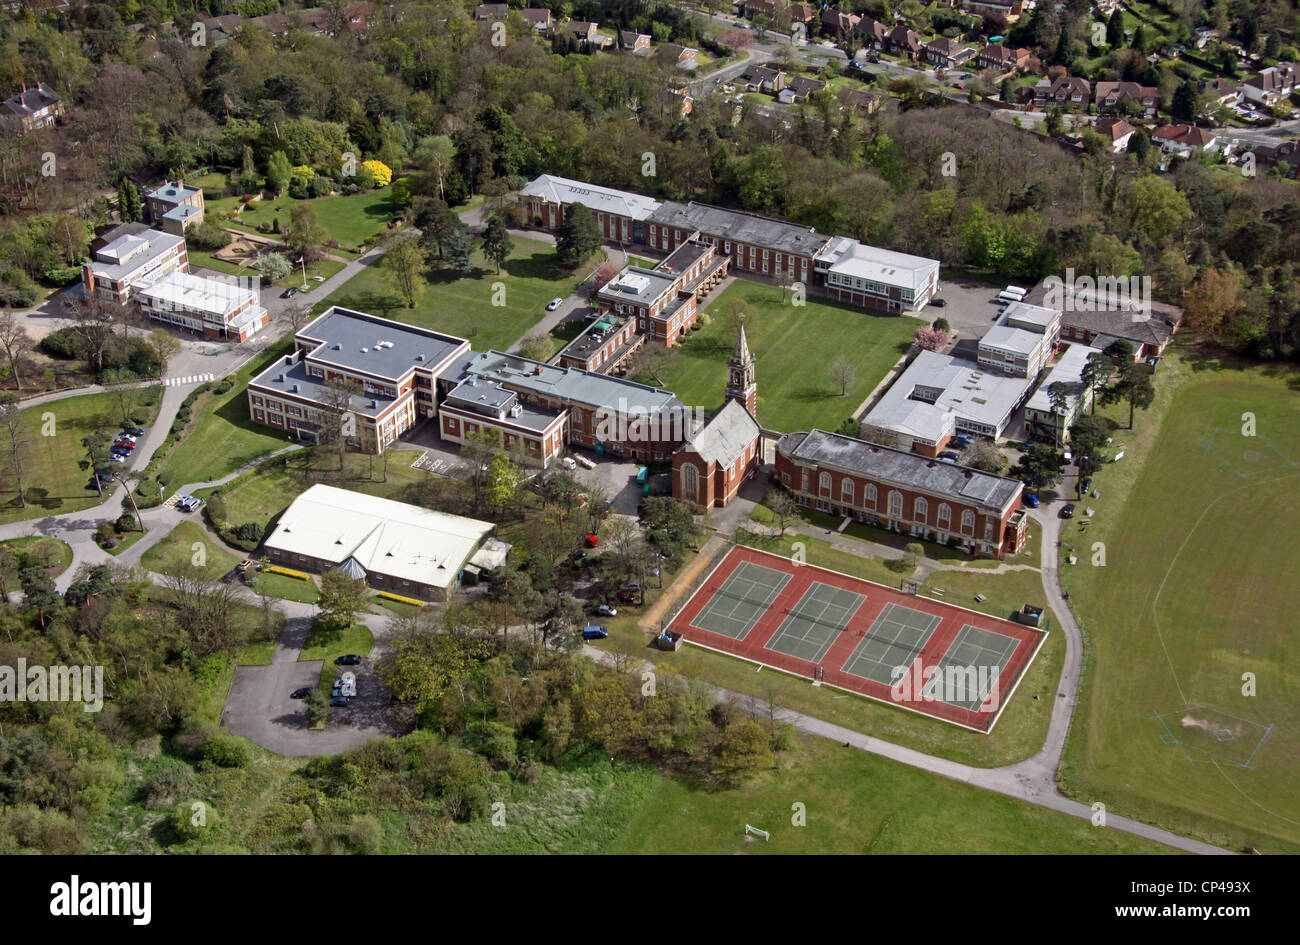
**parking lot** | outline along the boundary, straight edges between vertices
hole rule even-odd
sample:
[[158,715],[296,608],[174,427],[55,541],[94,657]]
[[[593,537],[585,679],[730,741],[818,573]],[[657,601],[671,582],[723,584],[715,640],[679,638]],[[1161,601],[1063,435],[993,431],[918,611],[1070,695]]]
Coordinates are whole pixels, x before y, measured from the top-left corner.
[[[1000,307],[995,296],[1010,283],[990,284],[967,279],[941,280],[938,296],[947,303],[942,307],[929,305],[920,316],[932,322],[942,316],[963,340],[979,340],[993,324]],[[1024,289],[1032,288],[1021,280],[1021,284]]]

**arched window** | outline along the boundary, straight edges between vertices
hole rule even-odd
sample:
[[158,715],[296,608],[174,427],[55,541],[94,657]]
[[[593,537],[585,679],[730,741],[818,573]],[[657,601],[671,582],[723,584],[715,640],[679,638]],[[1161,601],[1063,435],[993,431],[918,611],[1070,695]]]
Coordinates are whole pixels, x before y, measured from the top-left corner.
[[963,511],[962,515],[961,530],[964,534],[974,535],[975,517],[973,510],[968,509]]
[[892,518],[901,518],[903,501],[901,493],[896,490],[892,490],[889,495],[889,516]]
[[946,503],[941,503],[937,512],[937,523],[940,528],[946,529],[950,528],[950,506]]
[[696,469],[693,465],[685,464],[682,468],[682,485],[684,497],[692,499],[696,497],[698,482],[698,474]]
[[819,490],[822,495],[830,495],[832,491],[832,478],[829,472],[822,472],[819,477]]
[[868,507],[875,508],[877,501],[877,490],[875,484],[867,484],[865,494],[865,503]]
[[914,520],[922,522],[926,521],[928,510],[928,502],[923,498],[919,497],[914,500]]
[[854,503],[855,495],[854,483],[852,479],[846,477],[842,481],[841,496],[841,500],[844,504],[851,505]]

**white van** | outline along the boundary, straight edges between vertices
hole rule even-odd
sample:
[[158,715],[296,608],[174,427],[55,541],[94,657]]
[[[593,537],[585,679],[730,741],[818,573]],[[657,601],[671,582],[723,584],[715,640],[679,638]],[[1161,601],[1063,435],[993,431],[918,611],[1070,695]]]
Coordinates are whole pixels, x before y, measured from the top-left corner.
[[1022,301],[1028,292],[1024,289],[1013,286],[1007,286],[998,296],[998,301],[1005,304],[1016,301]]

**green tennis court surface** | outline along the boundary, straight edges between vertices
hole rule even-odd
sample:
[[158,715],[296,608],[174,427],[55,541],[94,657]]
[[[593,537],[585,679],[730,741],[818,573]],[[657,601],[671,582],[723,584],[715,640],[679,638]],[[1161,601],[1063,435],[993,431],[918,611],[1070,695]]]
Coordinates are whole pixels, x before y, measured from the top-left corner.
[[863,603],[865,596],[820,582],[814,582],[809,586],[800,600],[785,618],[766,645],[768,649],[816,664],[821,661],[839,633],[846,627],[850,619]]
[[705,606],[691,622],[695,627],[742,641],[779,595],[791,578],[790,574],[749,562],[742,562],[710,598]]
[[964,625],[939,661],[938,670],[945,681],[959,680],[965,684],[954,687],[946,684],[947,691],[941,701],[972,711],[978,711],[988,695],[988,691],[996,681],[1020,644],[1015,638],[969,625]]
[[887,604],[843,666],[844,672],[884,685],[892,685],[897,678],[896,667],[907,667],[911,665],[941,621],[940,617],[892,603]]

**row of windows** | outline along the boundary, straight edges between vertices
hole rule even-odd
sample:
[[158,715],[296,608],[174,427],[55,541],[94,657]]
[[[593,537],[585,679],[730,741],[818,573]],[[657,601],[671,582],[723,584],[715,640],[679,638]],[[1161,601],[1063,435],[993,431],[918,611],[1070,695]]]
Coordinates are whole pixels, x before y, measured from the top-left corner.
[[[878,501],[878,489],[873,483],[866,483],[862,491],[863,502],[857,502],[858,493],[855,481],[847,477],[841,480],[840,502],[845,505],[876,508]],[[890,490],[888,497],[888,514],[894,518],[901,518],[903,513],[903,495],[897,490]],[[928,522],[929,502],[923,497],[915,497],[912,508],[912,519],[919,522]],[[951,526],[951,506],[945,502],[938,505],[935,524],[943,529]],[[833,496],[833,480],[830,472],[821,472],[818,481],[818,491],[821,496]],[[969,509],[963,509],[961,519],[961,531],[973,535],[975,527],[975,513]],[[807,489],[807,470],[804,470],[804,489]],[[788,481],[788,477],[783,474],[783,479]]]

